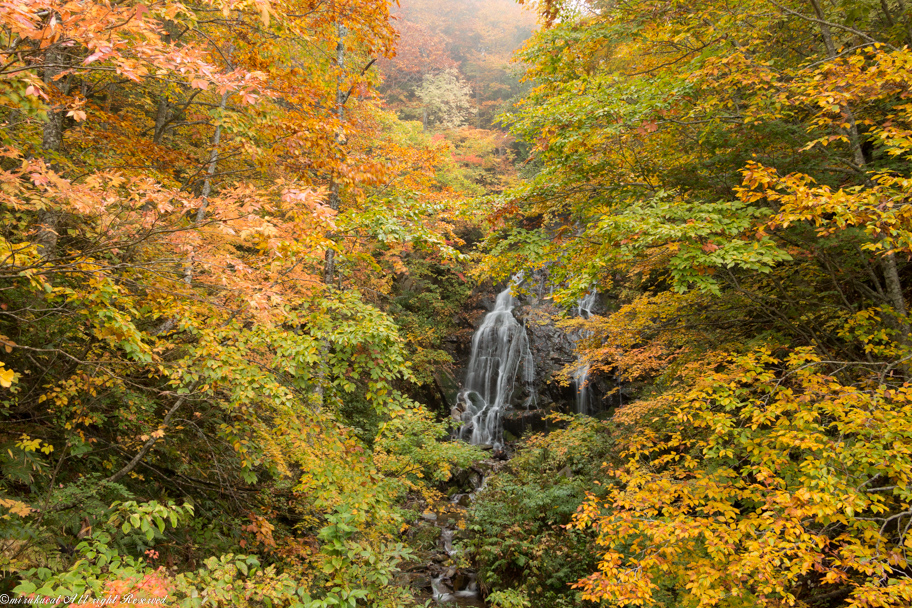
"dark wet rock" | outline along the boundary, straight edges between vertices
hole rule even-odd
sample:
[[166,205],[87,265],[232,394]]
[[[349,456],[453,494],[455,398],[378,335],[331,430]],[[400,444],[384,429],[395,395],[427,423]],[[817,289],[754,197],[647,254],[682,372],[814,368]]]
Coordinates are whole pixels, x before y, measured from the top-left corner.
[[509,432],[516,436],[520,436],[526,433],[543,432],[547,431],[552,424],[545,419],[546,412],[539,410],[531,410],[527,411],[514,411],[507,414],[503,419],[503,425],[505,432]]
[[[567,310],[555,305],[550,297],[553,288],[547,268],[525,273],[521,285],[514,292],[515,304],[512,310],[513,317],[523,326],[534,366],[534,381],[528,385],[517,381],[511,396],[512,413],[508,410],[505,417],[519,415],[512,425],[508,420],[504,425],[504,440],[513,441],[527,432],[541,432],[549,430],[547,424],[532,424],[519,413],[526,409],[571,411],[576,407],[577,389],[560,373],[577,363],[576,344],[580,337],[578,329],[559,327],[559,321],[567,317]],[[460,329],[456,342],[447,343],[455,362],[450,378],[454,379],[461,389],[465,381],[466,368],[470,358],[472,336],[481,324],[486,314],[494,308],[496,294],[505,288],[506,284],[494,285],[490,283],[477,287],[459,315]],[[588,411],[594,414],[619,405],[623,400],[623,395],[617,394],[617,383],[614,378],[594,374],[588,377]],[[464,422],[464,412],[452,400],[453,388],[446,388],[448,406],[442,412]],[[604,314],[609,307],[603,296],[596,296],[587,308],[588,314]],[[440,377],[438,382],[442,385],[444,378]],[[577,314],[570,310],[570,316]]]
[[436,522],[439,527],[444,527],[456,521],[458,518],[455,514],[447,513],[440,513]]
[[450,497],[456,494],[472,492],[477,488],[478,478],[483,474],[470,467],[465,469],[457,469],[452,472],[450,479],[442,484],[438,485],[438,489],[444,492]]
[[453,589],[458,591],[463,590],[466,586],[469,580],[465,574],[460,572],[459,574],[455,573],[452,577],[452,583]]
[[478,473],[482,475],[486,475],[500,466],[498,462],[491,460],[482,460],[474,463],[471,468]]
[[452,408],[457,403],[457,396],[459,389],[459,381],[450,370],[442,369],[437,369],[434,374],[435,387],[448,408]]
[[483,481],[483,475],[476,472],[471,475],[470,476],[469,480],[471,484],[473,490],[477,490],[482,485]]

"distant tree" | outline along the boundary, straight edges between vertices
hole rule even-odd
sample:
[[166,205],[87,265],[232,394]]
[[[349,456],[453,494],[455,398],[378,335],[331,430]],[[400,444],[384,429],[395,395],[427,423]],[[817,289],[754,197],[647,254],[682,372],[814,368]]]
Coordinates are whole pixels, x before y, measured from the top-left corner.
[[518,78],[521,69],[510,67],[510,56],[536,28],[536,13],[521,6],[512,0],[454,0],[444,3],[428,0],[401,0],[394,12],[395,29],[398,35],[395,57],[379,60],[377,64],[384,80],[379,89],[386,105],[404,120],[423,120],[425,106],[416,95],[416,90],[427,76],[455,68],[471,84],[476,111],[472,126],[483,129],[495,128],[496,115],[509,108],[509,100],[520,96],[524,89]]
[[473,115],[477,110],[472,104],[472,88],[459,74],[456,70],[451,69],[439,74],[425,76],[421,85],[416,91],[417,96],[422,100],[425,109],[424,124],[426,129],[429,121],[444,130],[454,129],[464,125],[469,116]]
[[388,88],[405,87],[410,88],[421,83],[426,75],[457,68],[458,64],[452,58],[447,49],[447,39],[424,25],[401,19],[395,27],[399,36],[395,57],[381,59],[379,64],[384,76],[384,81]]

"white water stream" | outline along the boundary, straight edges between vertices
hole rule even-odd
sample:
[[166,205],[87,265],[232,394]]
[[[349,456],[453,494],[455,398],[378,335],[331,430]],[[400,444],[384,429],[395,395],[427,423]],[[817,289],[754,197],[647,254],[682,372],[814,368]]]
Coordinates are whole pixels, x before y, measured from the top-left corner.
[[488,444],[498,448],[502,443],[502,419],[504,411],[509,408],[518,379],[529,394],[523,406],[528,408],[534,401],[534,364],[525,329],[512,314],[515,304],[511,285],[497,296],[494,310],[487,314],[472,339],[472,350],[464,390],[459,393],[458,400],[462,408],[462,425],[459,437],[476,445]]
[[492,467],[479,470],[472,466],[479,476],[471,478],[472,491],[454,494],[450,500],[450,505],[439,513],[435,513],[435,518],[424,517],[425,521],[432,521],[440,530],[439,546],[449,558],[448,562],[443,563],[435,575],[430,577],[431,597],[436,603],[457,608],[475,608],[484,607],[485,603],[481,598],[476,573],[460,564],[458,559],[459,549],[454,546],[454,539],[460,536],[458,530],[464,526],[467,508],[474,499],[476,493],[481,490],[487,477],[486,471],[496,468],[494,461],[486,461]]
[[[576,389],[576,412],[582,414],[589,414],[590,404],[590,393],[588,385],[588,378],[590,370],[590,364],[578,359],[577,367],[573,375],[573,384]],[[592,312],[592,308],[595,303],[597,295],[594,290],[582,298],[577,305],[577,316],[584,319],[590,319]],[[582,338],[588,337],[591,333],[583,330],[580,334]]]

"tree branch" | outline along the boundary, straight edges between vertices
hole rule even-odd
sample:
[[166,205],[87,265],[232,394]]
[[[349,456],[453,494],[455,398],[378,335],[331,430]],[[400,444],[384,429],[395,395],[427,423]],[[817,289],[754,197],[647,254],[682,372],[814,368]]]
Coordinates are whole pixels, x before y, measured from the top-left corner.
[[769,0],[770,2],[784,12],[791,15],[816,24],[820,26],[840,29],[847,32],[854,34],[872,43],[881,44],[893,51],[898,51],[896,47],[884,41],[878,40],[863,32],[847,26],[821,19],[808,16],[788,8],[780,4],[774,0]]
[[[355,85],[351,85],[351,86],[341,102],[343,106],[346,104],[354,89]],[[360,75],[363,76],[372,66],[377,60],[377,58],[374,58],[362,69]]]
[[[105,480],[106,482],[115,483],[132,471],[151,450],[159,438],[153,434],[145,443],[140,450],[128,464]],[[194,391],[201,381],[197,380],[191,386],[187,393],[181,396],[166,414],[161,425],[162,429],[166,427],[174,414]]]

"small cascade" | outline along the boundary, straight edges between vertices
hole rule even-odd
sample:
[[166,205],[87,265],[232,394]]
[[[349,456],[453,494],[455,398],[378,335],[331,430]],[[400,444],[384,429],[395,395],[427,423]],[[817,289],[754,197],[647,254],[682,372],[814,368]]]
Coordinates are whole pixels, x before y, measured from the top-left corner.
[[479,591],[477,581],[477,575],[471,572],[468,576],[468,582],[465,589],[456,592],[455,595],[458,598],[479,598]]
[[418,606],[423,599],[430,599],[443,608],[484,608],[486,605],[481,596],[477,575],[460,557],[458,540],[463,537],[468,509],[474,501],[476,495],[485,485],[488,475],[504,465],[504,461],[490,459],[476,462],[451,480],[460,491],[453,494],[447,504],[436,504],[433,511],[426,511],[413,524],[416,529],[426,529],[432,526],[440,532],[435,552],[422,558],[427,564],[423,572],[412,570],[411,580],[421,582],[418,592]]
[[453,545],[453,541],[455,530],[446,528],[441,531],[441,542],[445,551],[449,557],[453,558],[457,552]]
[[[590,370],[590,364],[577,359],[577,367],[573,374],[573,384],[576,389],[576,412],[582,414],[589,414],[590,405],[589,403],[590,399],[588,383],[588,378]],[[577,316],[583,319],[590,319],[592,312],[592,308],[595,304],[597,293],[592,291],[582,298],[581,298],[577,306]],[[587,331],[581,331],[581,338],[588,337],[592,333]]]
[[492,445],[498,448],[502,445],[502,419],[504,411],[510,407],[518,377],[528,394],[523,406],[527,408],[534,404],[534,365],[528,338],[525,329],[512,314],[515,304],[511,285],[497,296],[494,310],[487,314],[473,337],[471,355],[464,389],[458,396],[458,406],[462,411],[460,417],[463,423],[459,433],[461,438],[477,445]]
[[442,604],[454,601],[455,596],[446,589],[444,581],[445,575],[440,576],[432,579],[432,596],[435,601]]

